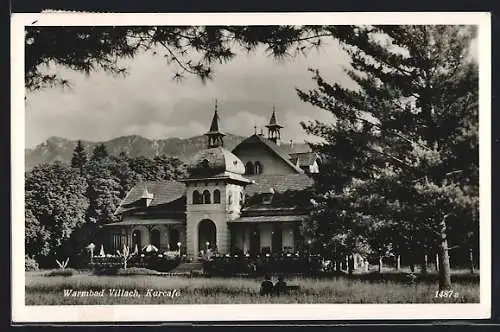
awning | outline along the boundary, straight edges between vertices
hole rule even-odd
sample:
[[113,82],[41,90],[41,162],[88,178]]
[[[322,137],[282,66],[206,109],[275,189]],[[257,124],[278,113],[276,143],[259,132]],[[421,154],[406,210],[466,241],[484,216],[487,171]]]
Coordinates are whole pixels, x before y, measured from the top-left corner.
[[151,225],[167,225],[182,224],[184,221],[180,219],[140,219],[132,220],[134,219],[130,219],[119,222],[102,225],[105,227],[110,226],[130,226]]
[[231,223],[255,223],[278,222],[301,222],[307,219],[309,217],[306,215],[280,215],[276,216],[247,216],[238,218],[227,222]]

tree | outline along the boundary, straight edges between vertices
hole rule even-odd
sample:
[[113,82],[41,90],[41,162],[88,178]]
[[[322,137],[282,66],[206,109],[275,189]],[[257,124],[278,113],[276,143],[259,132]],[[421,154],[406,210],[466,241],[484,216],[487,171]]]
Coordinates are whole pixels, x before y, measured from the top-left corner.
[[118,221],[118,217],[114,215],[120,201],[120,185],[118,179],[112,175],[112,169],[114,162],[110,157],[103,159],[91,159],[85,167],[84,172],[87,181],[88,187],[86,194],[89,204],[86,215],[86,219],[93,229],[90,234],[95,233],[100,225]]
[[109,157],[109,153],[108,153],[106,148],[104,144],[97,144],[94,149],[92,153],[91,160],[96,161],[98,161]]
[[37,260],[67,253],[62,253],[63,247],[69,240],[74,230],[84,223],[85,212],[88,204],[85,196],[86,186],[85,179],[74,169],[59,162],[51,164],[46,164],[35,167],[25,176],[25,200],[26,208],[25,212],[26,220],[26,253]]
[[[474,229],[478,219],[478,65],[468,57],[469,44],[475,33],[470,27],[444,26],[344,26],[336,29],[335,34],[343,44],[351,59],[347,73],[359,85],[355,90],[347,89],[338,84],[328,84],[316,70],[313,77],[319,87],[307,92],[297,90],[301,99],[332,113],[342,126],[317,123],[303,124],[306,131],[326,138],[325,147],[331,146],[337,133],[345,134],[356,148],[358,158],[367,157],[377,162],[360,165],[369,174],[350,184],[351,208],[367,216],[397,223],[401,232],[400,245],[409,239],[409,251],[423,243],[438,249],[440,261],[440,289],[450,289],[450,272],[448,250],[449,235],[463,223],[467,229]],[[365,141],[356,140],[359,134],[364,135]],[[336,179],[332,177],[329,183],[335,183]],[[341,160],[346,156],[337,155]]]
[[74,168],[80,169],[80,171],[85,164],[86,164],[87,160],[87,155],[84,148],[82,143],[81,140],[79,140],[73,152],[73,155],[71,161],[71,166]]
[[87,74],[97,70],[102,70],[117,75],[126,75],[126,68],[120,65],[120,60],[135,57],[138,53],[147,51],[163,56],[168,64],[176,66],[177,70],[173,78],[179,80],[188,75],[194,75],[204,81],[213,78],[215,63],[227,63],[236,56],[238,50],[249,54],[259,46],[264,46],[270,56],[281,58],[304,54],[309,50],[322,44],[321,39],[332,35],[331,27],[311,26],[166,26],[146,27],[116,26],[102,26],[100,27],[27,27],[25,34],[25,85],[29,92],[58,85],[66,86],[71,84],[65,78],[46,70],[50,66],[55,65],[64,67]]

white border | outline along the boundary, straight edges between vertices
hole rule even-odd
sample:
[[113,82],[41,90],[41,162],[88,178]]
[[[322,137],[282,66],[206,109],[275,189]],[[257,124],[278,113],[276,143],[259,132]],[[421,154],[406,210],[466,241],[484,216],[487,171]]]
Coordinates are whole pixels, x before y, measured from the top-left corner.
[[[491,18],[489,13],[452,13],[448,12],[404,13],[271,13],[241,14],[223,13],[201,14],[89,14],[56,12],[58,13],[27,14],[13,13],[11,24],[11,67],[12,107],[11,111],[12,173],[12,322],[68,322],[205,321],[329,320],[450,319],[476,319],[489,318],[491,309],[491,110]],[[25,143],[24,94],[24,27],[33,24],[44,26],[107,25],[273,25],[290,24],[294,25],[391,24],[470,24],[479,26],[478,42],[480,75],[479,81],[480,113],[480,225],[480,304],[324,304],[190,305],[128,305],[92,306],[25,306],[24,253],[24,151]]]

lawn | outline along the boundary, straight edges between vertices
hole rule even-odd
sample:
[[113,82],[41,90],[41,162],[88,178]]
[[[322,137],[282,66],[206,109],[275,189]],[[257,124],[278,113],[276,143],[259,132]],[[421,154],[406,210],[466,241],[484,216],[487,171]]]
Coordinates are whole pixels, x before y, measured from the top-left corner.
[[[42,273],[26,272],[26,305],[67,305],[76,304],[81,305],[112,304],[238,304],[261,303],[479,303],[479,284],[475,282],[454,282],[452,297],[446,298],[435,297],[437,286],[436,282],[410,284],[388,281],[375,281],[355,280],[342,276],[325,279],[294,277],[287,278],[288,285],[300,285],[300,290],[287,295],[277,296],[259,296],[260,280],[247,278],[217,278],[157,276],[97,276],[85,273],[79,273],[72,276],[47,276]],[[100,291],[105,296],[84,296],[76,297],[63,295],[70,289],[80,291]],[[132,297],[110,296],[110,289],[123,289],[139,295]]]

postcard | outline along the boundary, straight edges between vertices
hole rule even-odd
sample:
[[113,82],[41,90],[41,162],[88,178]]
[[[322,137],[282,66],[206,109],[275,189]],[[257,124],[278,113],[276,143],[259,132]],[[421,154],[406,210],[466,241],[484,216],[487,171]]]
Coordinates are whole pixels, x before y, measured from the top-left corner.
[[12,315],[14,323],[247,321],[322,320],[479,319],[491,316],[491,171],[490,167],[491,67],[490,15],[486,13],[296,13],[114,14],[46,11],[38,14],[12,14]]

